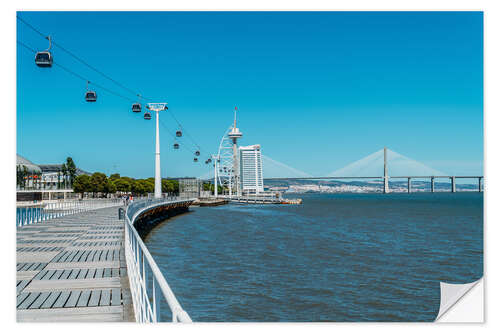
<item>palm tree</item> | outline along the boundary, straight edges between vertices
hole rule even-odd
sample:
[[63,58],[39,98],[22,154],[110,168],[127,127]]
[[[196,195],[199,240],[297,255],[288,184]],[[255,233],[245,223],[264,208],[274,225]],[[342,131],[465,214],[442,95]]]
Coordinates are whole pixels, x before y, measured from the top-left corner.
[[70,185],[72,188],[72,185],[76,176],[76,166],[74,162],[71,157],[67,157],[66,164],[67,171],[69,175]]
[[63,176],[63,183],[65,190],[66,188],[66,181],[68,172],[67,169],[66,164],[62,164],[61,167],[61,172]]

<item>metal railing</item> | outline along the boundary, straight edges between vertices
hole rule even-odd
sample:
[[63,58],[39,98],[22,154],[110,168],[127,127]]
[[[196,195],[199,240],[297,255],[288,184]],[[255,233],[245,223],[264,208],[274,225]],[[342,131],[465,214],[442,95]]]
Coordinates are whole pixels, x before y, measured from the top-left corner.
[[87,200],[73,200],[53,202],[34,204],[27,207],[16,207],[16,226],[20,227],[23,226],[35,223],[39,223],[67,215],[103,208],[119,206],[123,205],[123,199],[89,199]]
[[166,204],[179,204],[186,203],[193,200],[175,200],[175,198],[163,198],[161,199],[148,199],[135,201],[128,205],[125,217],[125,252],[129,279],[135,314],[137,322],[158,322],[161,318],[160,305],[162,300],[166,301],[172,313],[172,322],[177,322],[190,323],[192,321],[186,311],[184,311],[150,253],[137,232],[133,224],[135,219],[143,212],[149,209]]

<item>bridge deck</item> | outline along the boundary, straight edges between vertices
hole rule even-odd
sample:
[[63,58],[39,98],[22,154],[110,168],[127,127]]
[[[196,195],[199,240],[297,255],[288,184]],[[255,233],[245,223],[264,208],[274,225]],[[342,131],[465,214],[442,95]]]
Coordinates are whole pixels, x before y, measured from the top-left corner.
[[134,321],[134,316],[128,281],[124,247],[124,220],[118,220],[117,207],[96,210],[68,216],[37,224],[17,228],[17,320],[42,322],[65,321]]

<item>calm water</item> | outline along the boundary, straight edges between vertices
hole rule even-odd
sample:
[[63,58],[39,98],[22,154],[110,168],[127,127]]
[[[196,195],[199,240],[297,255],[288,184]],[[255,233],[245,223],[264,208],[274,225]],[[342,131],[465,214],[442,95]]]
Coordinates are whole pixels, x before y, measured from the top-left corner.
[[440,300],[439,282],[464,283],[475,281],[483,275],[483,193],[416,193],[412,194],[314,194],[300,195],[305,200],[301,206],[273,205],[231,205],[201,208],[191,208],[191,212],[171,219],[159,225],[147,236],[146,243],[181,304],[194,321],[433,321],[438,313]]

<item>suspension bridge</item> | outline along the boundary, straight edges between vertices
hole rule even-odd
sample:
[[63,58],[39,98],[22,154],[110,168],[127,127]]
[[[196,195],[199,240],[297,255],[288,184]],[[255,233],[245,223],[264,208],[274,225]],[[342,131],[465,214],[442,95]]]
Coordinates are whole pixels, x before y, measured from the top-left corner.
[[[461,179],[476,180],[478,185],[477,190],[482,193],[484,176],[480,175],[449,175],[389,149],[384,148],[339,169],[333,171],[323,176],[315,176],[287,165],[281,162],[275,160],[262,154],[264,181],[312,180],[380,180],[383,184],[383,193],[390,193],[389,180],[393,180],[397,181],[406,180],[408,193],[412,192],[412,181],[416,179],[430,181],[430,192],[436,192],[435,184],[437,180],[449,180],[450,184],[450,192],[457,192],[457,180]],[[209,176],[208,173],[202,176]]]

